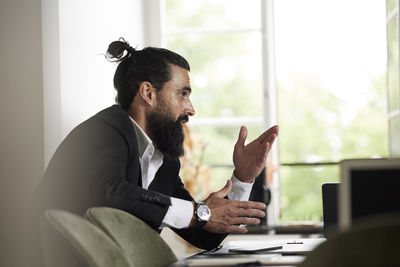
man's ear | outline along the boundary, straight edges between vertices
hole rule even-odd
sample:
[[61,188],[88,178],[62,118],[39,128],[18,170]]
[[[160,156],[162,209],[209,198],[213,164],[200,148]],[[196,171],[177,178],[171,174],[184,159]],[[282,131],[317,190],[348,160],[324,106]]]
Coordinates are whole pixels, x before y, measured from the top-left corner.
[[156,98],[155,100],[156,93],[156,90],[152,85],[150,82],[144,81],[139,86],[138,93],[143,100],[145,102],[151,106],[155,105]]

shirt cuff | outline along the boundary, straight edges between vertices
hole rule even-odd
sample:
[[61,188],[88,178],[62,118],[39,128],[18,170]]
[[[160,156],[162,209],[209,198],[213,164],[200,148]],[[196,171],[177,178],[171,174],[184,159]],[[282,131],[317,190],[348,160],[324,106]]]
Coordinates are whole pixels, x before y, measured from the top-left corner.
[[248,183],[242,182],[232,174],[231,180],[232,182],[232,188],[231,192],[228,196],[229,199],[233,200],[244,201],[248,201],[250,196],[251,191],[254,183],[254,180],[252,183]]
[[171,206],[169,206],[168,210],[163,220],[162,226],[166,226],[165,225],[169,227],[178,229],[190,227],[189,226],[192,219],[194,209],[193,208],[193,203],[190,201],[180,199],[171,197]]

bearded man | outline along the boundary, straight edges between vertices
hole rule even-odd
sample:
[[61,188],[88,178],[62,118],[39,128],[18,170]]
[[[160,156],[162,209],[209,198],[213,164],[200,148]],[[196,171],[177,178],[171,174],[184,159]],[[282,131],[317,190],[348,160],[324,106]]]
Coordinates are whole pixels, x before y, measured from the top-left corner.
[[58,148],[51,160],[37,191],[37,197],[41,211],[51,208],[61,209],[83,215],[88,208],[96,206],[108,206],[123,210],[136,216],[159,232],[166,225],[190,243],[200,248],[209,249],[218,246],[228,233],[236,232],[243,233],[247,229],[239,225],[254,225],[260,223],[260,218],[265,216],[265,203],[247,201],[255,178],[265,166],[267,155],[278,133],[278,127],[274,126],[262,134],[257,139],[245,146],[247,131],[245,127],[240,128],[239,137],[234,149],[233,160],[235,167],[232,177],[220,191],[212,193],[203,203],[196,203],[184,186],[179,176],[180,165],[179,158],[183,153],[183,126],[195,112],[190,99],[192,91],[189,76],[190,67],[187,61],[179,55],[166,49],[148,47],[142,50],[136,50],[122,39],[110,44],[107,53],[109,59],[118,62],[114,78],[114,85],[117,92],[117,104],[105,109],[79,125],[68,135]]

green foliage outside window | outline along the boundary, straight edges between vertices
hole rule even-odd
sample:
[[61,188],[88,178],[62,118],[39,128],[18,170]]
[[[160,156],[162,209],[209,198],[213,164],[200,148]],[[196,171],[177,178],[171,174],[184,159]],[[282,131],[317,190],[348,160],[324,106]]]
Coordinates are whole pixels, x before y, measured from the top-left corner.
[[[195,30],[234,29],[245,27],[260,28],[260,1],[206,1],[166,0],[166,32],[187,31],[187,34],[171,34],[165,36],[167,47],[185,56],[191,65],[192,101],[196,110],[196,117],[203,118],[212,117],[221,119],[235,117],[263,117],[263,111],[261,36],[259,31],[211,33],[199,34]],[[286,80],[278,80],[277,88],[278,106],[278,119],[280,127],[279,146],[279,161],[282,163],[339,161],[346,158],[371,157],[387,157],[387,133],[385,75],[371,77],[369,89],[355,99],[344,97],[325,87],[319,78],[299,71],[288,76]],[[281,166],[279,170],[281,209],[281,221],[301,220],[320,221],[322,217],[321,186],[323,182],[334,182],[339,180],[339,165],[322,166]],[[216,127],[199,125],[191,127],[192,135],[206,143],[204,158],[204,164],[231,164],[233,147],[239,133],[239,126]],[[215,190],[223,186],[232,173],[232,168],[215,167],[211,169],[211,189]],[[257,137],[266,126],[260,125],[249,126],[249,141]],[[243,5],[243,16],[232,16],[228,9],[236,6]]]
[[[357,110],[352,109],[352,99],[342,99],[324,89],[317,79],[299,74],[293,74],[291,78],[291,84],[279,86],[278,92],[280,135],[279,139],[280,163],[305,162],[336,162],[346,158],[387,157],[387,127],[385,97],[385,77],[381,77],[374,83],[375,87],[365,104]],[[318,221],[322,219],[321,185],[325,182],[339,182],[339,165],[305,166],[280,167],[281,209],[281,220],[286,221],[302,220],[313,221]],[[346,114],[347,109],[352,114]]]

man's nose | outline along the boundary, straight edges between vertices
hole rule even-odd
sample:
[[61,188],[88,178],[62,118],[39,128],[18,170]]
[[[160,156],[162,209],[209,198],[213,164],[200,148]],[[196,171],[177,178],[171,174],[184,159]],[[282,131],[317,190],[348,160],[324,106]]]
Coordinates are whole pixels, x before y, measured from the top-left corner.
[[186,106],[184,112],[186,114],[190,116],[194,116],[195,114],[195,110],[191,102],[192,101],[189,101]]

